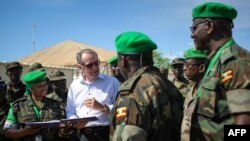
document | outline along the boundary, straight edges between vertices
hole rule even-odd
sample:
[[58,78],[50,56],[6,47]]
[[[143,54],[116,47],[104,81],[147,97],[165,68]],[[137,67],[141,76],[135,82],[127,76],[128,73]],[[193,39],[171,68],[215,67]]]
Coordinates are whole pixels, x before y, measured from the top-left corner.
[[87,117],[81,118],[69,119],[53,120],[41,122],[25,122],[25,125],[28,126],[36,127],[45,128],[59,127],[60,124],[72,124],[72,125],[77,123],[78,122],[85,122],[94,121],[98,120],[98,118],[94,116],[92,117]]

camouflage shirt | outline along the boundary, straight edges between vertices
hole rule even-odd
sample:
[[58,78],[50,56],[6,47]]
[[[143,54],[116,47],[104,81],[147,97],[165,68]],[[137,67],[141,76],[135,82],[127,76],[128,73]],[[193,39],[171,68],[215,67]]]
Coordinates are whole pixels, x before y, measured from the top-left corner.
[[7,90],[6,98],[9,104],[10,103],[11,103],[23,97],[24,94],[26,90],[26,85],[21,82],[20,81],[19,87],[20,88],[16,90],[10,85],[12,84],[8,83]]
[[183,97],[184,98],[185,98],[187,94],[189,89],[190,89],[189,81],[186,79],[182,79],[184,80],[180,81],[175,78],[172,80],[172,82],[179,90]]
[[[0,99],[0,136],[3,135],[4,135],[3,128],[5,121],[8,113],[9,107],[9,103],[8,105],[7,101],[5,97],[1,98]],[[1,92],[0,93],[1,93],[0,97],[2,97],[3,96]]]
[[[66,102],[67,98],[66,96],[64,99],[59,96],[57,96],[59,95],[54,92],[53,92],[49,94],[45,97],[53,99],[59,102],[65,107],[66,106]],[[68,93],[65,93],[65,97],[67,94]],[[65,109],[66,108],[64,108],[64,109]]]
[[[126,125],[135,125],[146,131],[147,135],[147,140],[155,140],[159,141],[168,139],[173,140],[178,136],[178,132],[176,128],[179,124],[177,118],[173,121],[175,114],[173,114],[173,111],[182,111],[179,109],[174,109],[177,107],[174,105],[178,104],[171,101],[173,95],[181,94],[179,92],[170,81],[161,74],[158,68],[152,67],[143,67],[136,72],[130,79],[121,84],[115,104],[111,115],[113,122],[114,127],[120,125],[124,125],[126,130]],[[123,140],[120,135],[115,135],[117,133],[119,134],[124,131],[119,132],[115,132],[114,136],[117,137],[115,140]],[[179,112],[178,118],[181,118],[181,112]]]
[[[208,76],[205,78],[203,78],[203,82],[201,86],[200,96],[198,100],[197,117],[194,118],[194,124],[197,124],[195,132],[193,131],[196,135],[196,140],[219,141],[223,141],[224,137],[224,125],[229,124],[234,124],[235,122],[234,118],[231,114],[239,113],[250,112],[250,61],[250,53],[246,50],[240,47],[236,44],[232,44],[232,45],[224,49],[219,57],[216,62],[213,68],[208,72]],[[215,54],[215,52],[209,55],[209,61]]]
[[[32,99],[30,95],[25,95],[24,97],[14,102],[10,109],[4,126],[4,130],[6,130],[10,128],[14,128],[21,129],[25,126],[24,123],[27,122],[43,121],[56,120],[64,118],[66,118],[65,113],[65,112],[62,108],[61,104],[55,100],[51,99],[45,97],[42,102],[43,102],[43,104],[42,108],[39,108]],[[58,128],[41,128],[39,132],[42,136],[44,141],[53,140],[57,140],[58,138]],[[34,140],[36,135],[30,135],[22,138],[21,141],[32,141]],[[35,108],[36,108],[40,111],[41,115],[40,116],[35,112]]]
[[184,112],[181,128],[181,141],[190,141],[190,140],[192,141],[192,139],[190,139],[191,134],[192,128],[193,125],[191,125],[192,121],[193,113],[194,112],[197,101],[198,100],[194,97],[196,96],[194,93],[195,85],[193,85],[186,96],[184,104]]

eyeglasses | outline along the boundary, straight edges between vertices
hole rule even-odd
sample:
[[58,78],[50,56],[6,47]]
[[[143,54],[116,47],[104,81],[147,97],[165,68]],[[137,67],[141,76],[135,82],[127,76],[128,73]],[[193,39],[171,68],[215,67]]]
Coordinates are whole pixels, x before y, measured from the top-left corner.
[[98,66],[99,64],[99,60],[96,61],[96,62],[88,64],[84,65],[86,64],[81,64],[84,66],[88,68],[92,68],[94,66]]
[[197,26],[206,22],[208,22],[208,20],[207,20],[200,22],[190,27],[191,32],[194,32],[195,31]]

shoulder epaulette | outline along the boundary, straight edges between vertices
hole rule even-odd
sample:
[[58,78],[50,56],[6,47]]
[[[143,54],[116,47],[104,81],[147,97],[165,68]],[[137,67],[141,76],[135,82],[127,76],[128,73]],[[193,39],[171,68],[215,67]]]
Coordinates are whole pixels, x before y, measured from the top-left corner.
[[137,81],[141,76],[140,75],[136,77],[133,77],[123,83],[122,82],[122,87],[119,88],[119,91],[130,90],[131,90],[131,89],[135,83],[136,81],[137,83]]
[[27,95],[24,95],[22,98],[18,99],[11,104],[14,104],[22,101],[26,101],[27,99]]
[[224,62],[225,62],[229,59],[235,56],[233,54],[231,50],[231,49],[233,45],[227,48],[221,53],[220,58],[222,64],[224,64]]

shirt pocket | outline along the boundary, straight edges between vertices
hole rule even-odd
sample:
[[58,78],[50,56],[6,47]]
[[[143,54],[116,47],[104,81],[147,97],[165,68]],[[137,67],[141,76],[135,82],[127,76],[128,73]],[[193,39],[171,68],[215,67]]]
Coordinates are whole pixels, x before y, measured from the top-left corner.
[[206,77],[205,79],[204,77],[203,83],[201,87],[199,100],[198,113],[204,116],[206,116],[212,118],[216,116],[216,109],[215,111],[216,105],[216,91],[218,88],[219,78],[213,77]]
[[18,114],[18,119],[19,123],[23,123],[27,122],[36,121],[35,113],[33,112],[27,112],[23,113],[24,112]]

